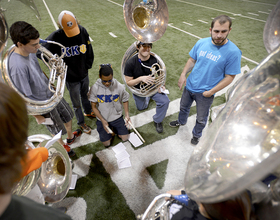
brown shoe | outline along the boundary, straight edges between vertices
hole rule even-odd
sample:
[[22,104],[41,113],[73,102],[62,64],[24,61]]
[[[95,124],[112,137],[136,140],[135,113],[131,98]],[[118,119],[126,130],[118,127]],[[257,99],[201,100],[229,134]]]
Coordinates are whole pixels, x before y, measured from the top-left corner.
[[74,137],[72,139],[68,139],[67,137],[67,144],[70,145],[75,141],[77,137],[79,137],[82,133],[83,132],[79,129],[75,130],[73,133]]
[[75,156],[75,152],[70,148],[71,147],[67,145],[69,144],[64,144],[63,146],[67,152],[69,156],[70,157],[71,157]]
[[91,133],[91,128],[89,127],[84,123],[85,124],[81,124],[80,126],[84,133],[89,134]]
[[89,117],[95,118],[96,117],[94,113],[95,112],[92,112],[89,114],[84,113],[84,116]]

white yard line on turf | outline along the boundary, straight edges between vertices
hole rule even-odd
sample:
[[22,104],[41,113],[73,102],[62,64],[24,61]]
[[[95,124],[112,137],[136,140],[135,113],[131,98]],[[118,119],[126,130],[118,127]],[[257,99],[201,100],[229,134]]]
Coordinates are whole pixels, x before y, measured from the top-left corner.
[[180,0],[175,0],[182,3],[189,4],[195,6],[204,8],[212,10],[221,12],[234,15],[235,16],[239,16],[241,17],[250,19],[262,22],[265,22],[263,23],[267,22],[263,20],[250,17],[239,14],[238,14],[231,12],[226,11],[214,8],[213,8],[206,6],[200,5],[193,3],[188,2]]

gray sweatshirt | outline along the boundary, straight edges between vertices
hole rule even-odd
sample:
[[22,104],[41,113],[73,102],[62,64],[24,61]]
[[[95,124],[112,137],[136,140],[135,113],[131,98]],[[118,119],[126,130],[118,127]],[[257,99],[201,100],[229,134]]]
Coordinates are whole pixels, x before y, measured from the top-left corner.
[[107,88],[104,84],[103,86],[101,79],[98,79],[95,84],[91,86],[88,96],[89,100],[90,101],[94,103],[98,103],[98,109],[103,118],[108,122],[111,122],[121,117],[123,113],[123,107],[122,103],[128,101],[129,99],[129,93],[125,90],[125,86],[117,81],[117,80],[113,78],[112,84],[108,87]]

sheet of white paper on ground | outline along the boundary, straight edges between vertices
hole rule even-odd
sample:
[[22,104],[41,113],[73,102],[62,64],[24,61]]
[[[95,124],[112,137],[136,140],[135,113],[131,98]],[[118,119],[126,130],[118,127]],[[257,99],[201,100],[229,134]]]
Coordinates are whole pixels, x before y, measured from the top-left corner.
[[73,174],[71,179],[71,183],[69,189],[75,189],[76,184],[78,175],[74,174]]
[[130,134],[129,140],[131,144],[135,147],[138,147],[142,145],[143,143],[137,135],[138,134],[136,134],[133,132],[131,133]]
[[124,159],[126,160],[118,161],[118,165],[119,169],[121,169],[131,167],[131,163],[129,158]]
[[130,157],[129,153],[125,150],[124,150],[120,152],[116,154],[115,153],[115,157],[116,157],[118,161],[121,161],[126,159]]
[[126,149],[126,148],[123,143],[120,143],[115,146],[113,148],[112,146],[112,150],[116,153],[114,154],[117,154],[121,152]]
[[45,146],[47,149],[52,145],[58,140],[62,137],[61,136],[62,130],[57,134],[52,138],[52,139],[47,142]]

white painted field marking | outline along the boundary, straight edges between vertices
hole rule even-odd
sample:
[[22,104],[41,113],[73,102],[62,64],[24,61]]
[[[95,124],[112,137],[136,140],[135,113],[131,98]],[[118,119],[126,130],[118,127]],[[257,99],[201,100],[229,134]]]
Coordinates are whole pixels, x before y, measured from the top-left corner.
[[198,20],[198,21],[203,23],[208,24],[208,22],[202,20]]
[[257,4],[261,4],[266,5],[275,6],[275,5],[267,3],[259,2],[252,1],[246,0],[242,0],[244,1]]
[[119,6],[123,7],[124,6],[120,4],[110,0],[106,0],[108,1]]
[[185,31],[174,26],[170,24],[168,24],[168,26],[175,29],[187,34],[196,38],[201,39],[201,38],[195,35]]
[[256,16],[260,16],[259,15],[254,13],[248,12],[248,14]]
[[[182,22],[185,24],[190,25],[188,26],[192,26],[194,25],[186,22]],[[172,25],[171,23],[170,25]]]
[[267,14],[271,14],[269,12],[257,11],[260,13]]
[[117,38],[117,36],[111,32],[108,33],[112,36],[112,37]]
[[43,0],[43,2],[48,12],[51,19],[56,30],[58,29],[58,26],[51,13],[45,1],[46,0]]
[[217,11],[224,13],[231,14],[235,16],[239,16],[241,17],[250,19],[258,21],[263,22],[265,23],[266,21],[250,17],[239,14],[234,13],[218,9],[209,7],[207,6],[200,5],[193,3],[187,2],[180,0],[176,0],[176,1],[187,4],[193,5],[195,6],[204,8],[212,10]]

